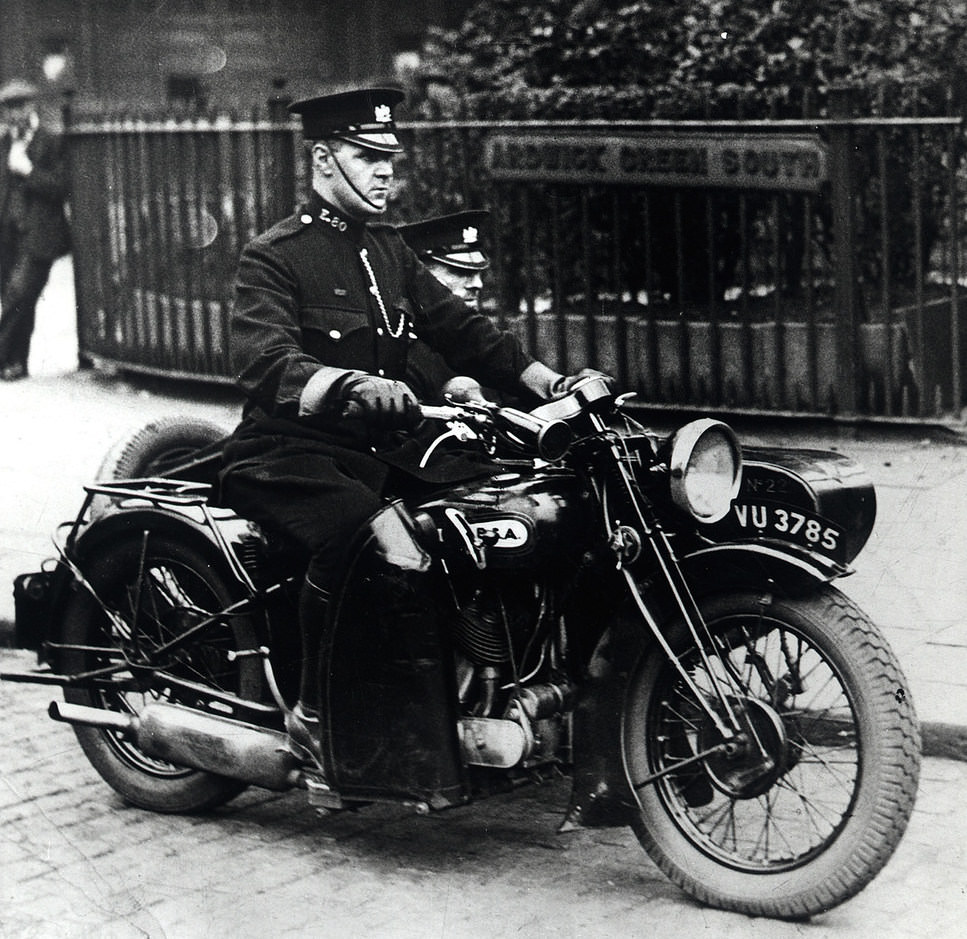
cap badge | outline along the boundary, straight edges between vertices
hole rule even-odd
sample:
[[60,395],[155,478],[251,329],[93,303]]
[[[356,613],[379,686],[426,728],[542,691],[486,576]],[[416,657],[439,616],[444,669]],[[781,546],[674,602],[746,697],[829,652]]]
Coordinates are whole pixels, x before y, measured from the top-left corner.
[[468,227],[463,229],[462,237],[465,244],[475,244],[478,239],[478,229],[475,227]]
[[374,115],[376,123],[390,123],[392,120],[392,116],[391,107],[388,105],[377,105],[374,109]]

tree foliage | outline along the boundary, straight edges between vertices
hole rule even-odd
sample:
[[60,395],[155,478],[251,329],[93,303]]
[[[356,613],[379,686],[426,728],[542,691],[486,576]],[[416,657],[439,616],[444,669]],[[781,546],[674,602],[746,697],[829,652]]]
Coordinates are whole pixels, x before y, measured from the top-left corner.
[[967,3],[960,0],[639,0],[483,0],[471,9],[459,31],[437,34],[427,50],[429,67],[446,74],[458,93],[461,117],[490,119],[703,117],[711,111],[717,116],[801,116],[804,103],[819,110],[831,82],[846,78],[869,88],[890,84],[893,110],[909,108],[915,97],[926,95],[928,103],[941,107],[948,89],[960,89],[959,69],[965,50]]

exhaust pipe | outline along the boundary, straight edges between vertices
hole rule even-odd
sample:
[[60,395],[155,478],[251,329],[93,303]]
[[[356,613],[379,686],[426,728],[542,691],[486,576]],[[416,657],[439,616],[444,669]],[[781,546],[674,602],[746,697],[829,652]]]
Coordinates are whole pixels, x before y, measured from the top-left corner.
[[156,702],[149,704],[137,715],[128,715],[76,704],[54,701],[48,707],[48,715],[55,720],[75,725],[95,727],[116,732],[139,748],[145,755],[178,765],[217,774],[276,791],[283,791],[297,786],[300,775],[299,762],[288,749],[288,737],[283,733],[224,717],[204,713],[178,705]]

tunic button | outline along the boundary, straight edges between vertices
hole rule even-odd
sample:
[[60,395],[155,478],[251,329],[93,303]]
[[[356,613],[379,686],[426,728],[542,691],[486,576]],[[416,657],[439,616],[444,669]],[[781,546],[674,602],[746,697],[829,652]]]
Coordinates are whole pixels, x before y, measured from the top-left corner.
[[330,338],[334,340],[339,340],[342,335],[340,331],[336,329],[331,329],[329,333]]
[[384,330],[380,327],[376,329],[376,333],[378,336],[382,336],[384,332]]
[[377,374],[381,377],[385,375],[385,370],[381,368],[377,370]]
[[312,220],[312,216],[308,214],[301,214],[300,221],[304,224],[311,224]]

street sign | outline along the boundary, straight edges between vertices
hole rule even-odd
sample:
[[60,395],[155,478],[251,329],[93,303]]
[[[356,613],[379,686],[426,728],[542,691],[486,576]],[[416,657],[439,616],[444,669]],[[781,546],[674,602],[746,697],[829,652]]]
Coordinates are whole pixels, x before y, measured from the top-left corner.
[[815,192],[827,178],[826,148],[817,135],[803,134],[708,133],[584,134],[564,134],[538,131],[496,132],[485,141],[485,163],[492,177],[499,180],[575,183],[633,184],[709,188],[744,188]]

